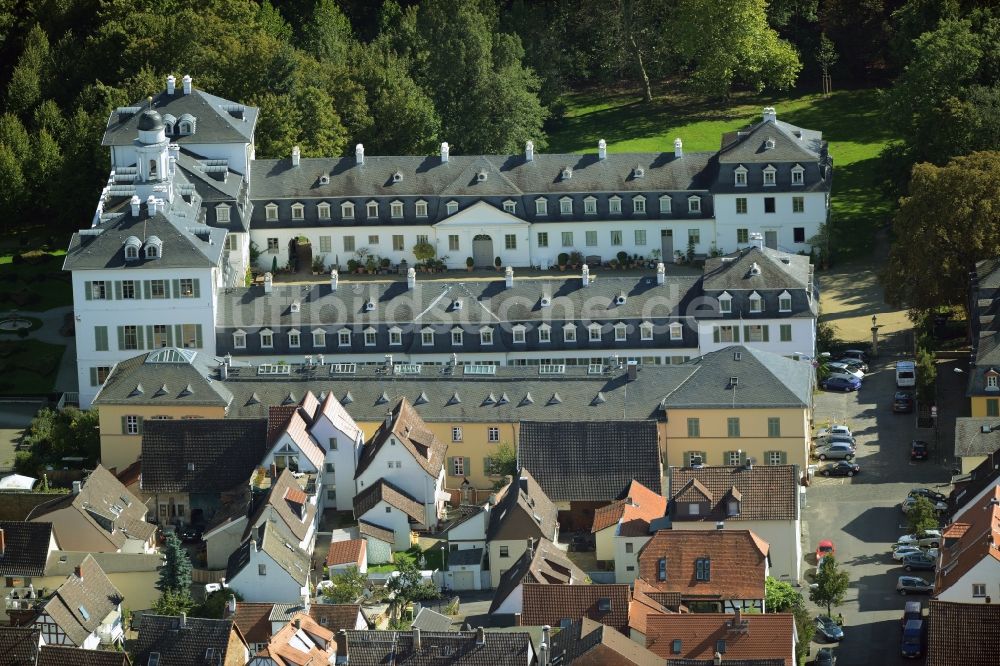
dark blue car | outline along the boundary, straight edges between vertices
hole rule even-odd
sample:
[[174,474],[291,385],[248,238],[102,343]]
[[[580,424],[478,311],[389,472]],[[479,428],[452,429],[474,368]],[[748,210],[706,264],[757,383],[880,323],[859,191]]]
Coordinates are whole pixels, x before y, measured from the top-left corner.
[[858,390],[861,385],[861,381],[856,378],[830,377],[820,382],[821,387],[827,390],[848,392]]

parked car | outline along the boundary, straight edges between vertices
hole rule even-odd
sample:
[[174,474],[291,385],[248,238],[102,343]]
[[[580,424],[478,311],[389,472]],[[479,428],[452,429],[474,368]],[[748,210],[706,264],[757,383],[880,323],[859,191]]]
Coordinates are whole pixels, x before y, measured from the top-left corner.
[[902,575],[898,577],[896,588],[898,593],[904,596],[908,594],[929,594],[933,591],[934,585],[919,577]]
[[909,658],[917,658],[923,655],[926,631],[926,622],[923,620],[908,620],[904,626],[900,647],[902,656]]
[[836,662],[836,658],[832,649],[827,647],[824,647],[819,650],[813,662],[814,666],[835,666]]
[[844,634],[842,627],[837,624],[830,616],[821,615],[816,618],[815,622],[817,634],[829,641],[834,642],[843,640]]
[[901,361],[896,362],[896,382],[897,388],[911,388],[916,386],[916,371],[914,361]]
[[845,392],[856,391],[861,387],[861,381],[853,377],[841,376],[830,376],[819,383],[823,389],[831,391],[841,391]]
[[819,460],[852,460],[855,456],[855,452],[854,447],[847,443],[835,443],[826,446],[816,447],[815,454]]
[[[908,496],[900,504],[901,508],[904,513],[911,511],[919,497]],[[949,508],[946,502],[937,502],[930,500],[936,512],[944,512]]]
[[904,612],[900,620],[901,627],[911,620],[920,620],[924,619],[923,610],[922,605],[920,601],[906,601],[904,604]]
[[839,369],[833,368],[829,370],[827,377],[831,379],[857,380],[860,384],[863,380],[863,378]]
[[909,491],[908,496],[915,497],[922,496],[936,502],[945,502],[949,498],[945,495],[927,488],[916,488]]
[[860,472],[860,466],[852,462],[843,460],[824,465],[820,470],[820,474],[826,477],[835,476],[841,476],[852,477]]
[[911,444],[911,449],[910,456],[911,460],[927,460],[929,456],[929,446],[927,442],[915,440]]
[[199,543],[202,539],[203,531],[201,527],[193,525],[189,525],[182,528],[179,533],[182,543]]
[[906,391],[897,391],[894,396],[893,405],[892,410],[896,413],[909,413],[913,411],[914,407],[914,402],[913,395]]
[[840,424],[834,424],[828,427],[820,429],[815,436],[817,438],[823,438],[835,435],[841,435],[849,437],[853,437],[853,434],[851,430],[848,426]]
[[940,530],[926,530],[917,534],[910,534],[902,536],[897,540],[897,545],[915,545],[925,547],[938,548],[941,538],[941,534]]
[[815,441],[815,445],[820,446],[824,446],[836,443],[847,443],[856,448],[856,440],[853,436],[844,434],[828,434],[817,438]]
[[833,542],[830,540],[820,540],[816,550],[817,565],[826,555],[835,555],[835,548]]
[[838,355],[842,358],[849,358],[854,359],[863,363],[867,364],[867,357],[865,352],[861,350],[857,349],[848,349],[843,351]]
[[832,361],[825,364],[832,376],[839,375],[844,375],[851,376],[859,380],[863,380],[864,374],[861,370],[852,368],[849,364],[838,361]]
[[844,364],[854,370],[859,370],[865,374],[869,374],[869,367],[866,363],[850,357],[842,356],[832,362]]
[[933,558],[924,553],[906,555],[902,561],[905,571],[924,570],[932,571],[936,569],[936,558]]
[[895,561],[901,562],[906,555],[924,553],[923,549],[916,545],[906,545],[894,544],[892,552],[892,556]]

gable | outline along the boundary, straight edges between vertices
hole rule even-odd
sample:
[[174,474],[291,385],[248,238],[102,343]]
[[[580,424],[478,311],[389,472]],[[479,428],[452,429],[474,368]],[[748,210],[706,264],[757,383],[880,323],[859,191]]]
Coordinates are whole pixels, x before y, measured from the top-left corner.
[[[460,209],[457,213],[434,225],[438,228],[457,227],[478,227],[489,225],[528,227],[528,222],[504,211],[484,201],[480,201],[464,209]],[[494,239],[495,242],[503,239]]]

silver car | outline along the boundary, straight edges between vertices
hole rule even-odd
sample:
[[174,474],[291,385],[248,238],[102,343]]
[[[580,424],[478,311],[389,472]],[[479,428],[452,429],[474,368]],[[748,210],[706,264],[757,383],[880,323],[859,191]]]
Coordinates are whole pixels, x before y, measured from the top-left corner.
[[855,456],[854,448],[849,443],[834,443],[826,446],[817,447],[814,454],[821,460],[837,460],[841,459],[846,460],[852,460]]

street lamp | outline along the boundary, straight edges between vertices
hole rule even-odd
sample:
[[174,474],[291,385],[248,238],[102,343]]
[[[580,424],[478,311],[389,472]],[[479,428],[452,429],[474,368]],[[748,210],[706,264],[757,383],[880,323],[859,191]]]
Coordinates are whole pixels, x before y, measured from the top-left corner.
[[872,356],[877,358],[878,354],[878,331],[879,327],[877,323],[877,314],[872,314],[872,328],[871,326],[872,341],[871,348],[872,346]]

